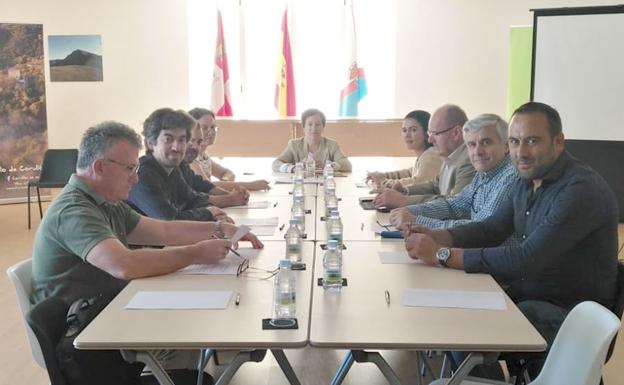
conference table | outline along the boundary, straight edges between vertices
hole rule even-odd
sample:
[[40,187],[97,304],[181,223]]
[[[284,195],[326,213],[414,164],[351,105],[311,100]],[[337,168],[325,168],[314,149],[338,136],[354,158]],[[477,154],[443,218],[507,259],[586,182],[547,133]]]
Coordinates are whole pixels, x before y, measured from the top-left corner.
[[[269,349],[290,383],[300,384],[282,349],[296,349],[308,346],[321,349],[349,349],[348,353],[331,383],[339,385],[354,362],[374,362],[391,384],[401,384],[400,380],[377,350],[448,350],[472,352],[448,384],[458,384],[474,365],[495,356],[488,353],[512,351],[526,352],[544,351],[545,341],[505,294],[491,276],[429,266],[410,259],[401,263],[381,263],[378,252],[405,253],[402,239],[382,239],[373,231],[374,223],[388,224],[389,214],[360,208],[357,196],[369,196],[369,188],[357,187],[364,174],[356,170],[352,176],[336,178],[340,214],[344,227],[343,275],[347,284],[339,293],[327,292],[317,283],[323,272],[323,251],[320,246],[326,242],[323,187],[311,184],[306,191],[306,234],[302,255],[306,270],[297,271],[297,330],[262,330],[262,320],[270,317],[273,295],[273,272],[285,254],[284,236],[290,214],[292,184],[272,184],[272,190],[251,193],[250,201],[270,201],[266,209],[229,208],[225,211],[233,218],[256,218],[277,217],[279,225],[286,224],[281,231],[278,227],[271,236],[260,236],[266,247],[249,259],[250,268],[239,275],[174,274],[131,281],[122,291],[83,331],[73,342],[78,349],[119,349],[129,358],[138,358],[149,366],[163,385],[173,383],[150,352],[157,349],[213,349],[242,349],[216,382],[226,385],[244,362],[262,360]],[[232,291],[232,297],[223,310],[147,310],[127,309],[126,305],[139,292],[160,291]],[[414,306],[403,306],[402,299],[407,289],[449,290],[453,291],[503,293],[505,309],[497,310]],[[249,179],[276,179],[284,176],[269,173],[265,175],[245,175]],[[203,367],[210,354],[203,354],[199,367]],[[376,160],[362,160],[360,164],[377,164]],[[235,294],[239,294],[240,304],[235,304]]]

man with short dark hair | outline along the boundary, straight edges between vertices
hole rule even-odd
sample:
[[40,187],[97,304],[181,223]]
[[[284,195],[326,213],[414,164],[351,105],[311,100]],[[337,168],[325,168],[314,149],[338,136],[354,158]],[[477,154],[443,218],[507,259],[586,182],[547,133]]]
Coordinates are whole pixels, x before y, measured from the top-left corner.
[[[550,345],[569,310],[581,301],[593,300],[609,308],[613,306],[616,284],[618,243],[617,238],[618,210],[614,193],[602,177],[587,165],[571,156],[564,148],[564,138],[558,112],[546,104],[530,102],[519,107],[513,114],[508,141],[512,160],[521,178],[514,185],[511,196],[494,215],[486,219],[446,230],[430,230],[419,225],[406,239],[406,248],[410,256],[429,264],[465,270],[470,273],[489,273],[496,279]],[[513,233],[522,243],[512,247],[496,247]]]
[[429,142],[433,144],[441,156],[445,158],[438,176],[432,180],[404,187],[397,183],[396,188],[400,190],[385,188],[375,197],[374,202],[376,207],[396,208],[426,202],[441,197],[455,195],[471,182],[475,174],[475,170],[470,161],[462,133],[462,128],[468,119],[465,112],[457,105],[447,104],[437,109],[431,117],[428,130]]
[[[197,123],[192,117],[182,110],[175,111],[169,108],[163,108],[155,111],[145,120],[143,127],[143,134],[146,147],[146,155],[140,158],[139,181],[130,191],[129,200],[132,206],[146,215],[154,218],[170,220],[178,219],[208,221],[216,219],[227,219],[226,215],[219,207],[246,204],[247,197],[238,193],[230,193],[215,186],[210,181],[203,181],[201,186],[190,186],[185,179],[180,166],[183,161],[191,130]],[[201,187],[201,191],[196,190]]]

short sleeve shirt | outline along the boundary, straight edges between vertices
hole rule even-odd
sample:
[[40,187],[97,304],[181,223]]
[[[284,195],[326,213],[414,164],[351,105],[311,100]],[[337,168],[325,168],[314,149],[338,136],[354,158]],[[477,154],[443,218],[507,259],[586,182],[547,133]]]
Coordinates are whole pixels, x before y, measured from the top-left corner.
[[133,230],[140,220],[140,215],[135,212],[124,202],[110,203],[90,189],[75,173],[47,211],[37,231],[34,242],[32,279],[33,289],[31,301],[37,303],[50,296],[60,297],[70,304],[77,299],[99,295],[114,296],[126,285],[127,281],[121,280],[90,264],[85,258],[98,243],[110,238],[116,238],[127,247],[127,235]]

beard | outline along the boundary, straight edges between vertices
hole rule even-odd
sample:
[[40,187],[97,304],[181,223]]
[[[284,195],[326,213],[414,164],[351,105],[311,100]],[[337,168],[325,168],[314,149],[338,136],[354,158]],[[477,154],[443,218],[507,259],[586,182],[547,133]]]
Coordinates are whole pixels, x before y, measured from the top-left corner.
[[198,151],[194,149],[191,148],[187,148],[186,151],[185,156],[184,158],[187,163],[191,163],[196,159],[198,155]]

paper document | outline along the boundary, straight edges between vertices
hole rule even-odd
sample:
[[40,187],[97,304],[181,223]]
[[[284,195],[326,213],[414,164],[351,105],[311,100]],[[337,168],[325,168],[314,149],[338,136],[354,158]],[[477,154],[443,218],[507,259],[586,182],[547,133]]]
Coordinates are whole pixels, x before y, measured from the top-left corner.
[[243,225],[238,226],[238,230],[234,233],[230,239],[231,242],[234,243],[238,242],[238,241],[250,231],[249,227],[243,224]]
[[251,225],[251,230],[255,235],[260,236],[270,236],[274,235],[275,231],[275,230],[277,226],[259,226]]
[[378,254],[381,264],[407,264],[422,263],[420,260],[411,258],[406,251],[393,251],[391,252],[379,251]]
[[399,231],[399,229],[398,229],[389,223],[385,223],[380,221],[376,221],[371,224],[371,228],[376,234],[380,234],[383,231]]
[[232,295],[232,291],[138,291],[125,307],[127,309],[225,309]]
[[355,183],[356,187],[361,188],[371,188],[371,190],[374,186],[362,181]]
[[498,310],[504,310],[507,308],[503,294],[499,292],[488,292],[470,291],[448,290],[414,289],[409,288],[404,290],[402,301],[402,306],[431,307],[454,308]]
[[278,226],[278,217],[268,217],[266,218],[233,218],[233,219],[237,225],[258,226]]
[[245,205],[228,207],[230,208],[228,209],[266,209],[270,207],[270,202],[268,201],[255,201],[251,202],[249,202]]
[[178,274],[197,275],[236,275],[240,266],[243,262],[244,259],[255,259],[259,254],[260,250],[248,247],[240,248],[236,250],[242,257],[238,257],[230,251],[226,257],[217,263],[211,264],[193,264],[177,271]]

